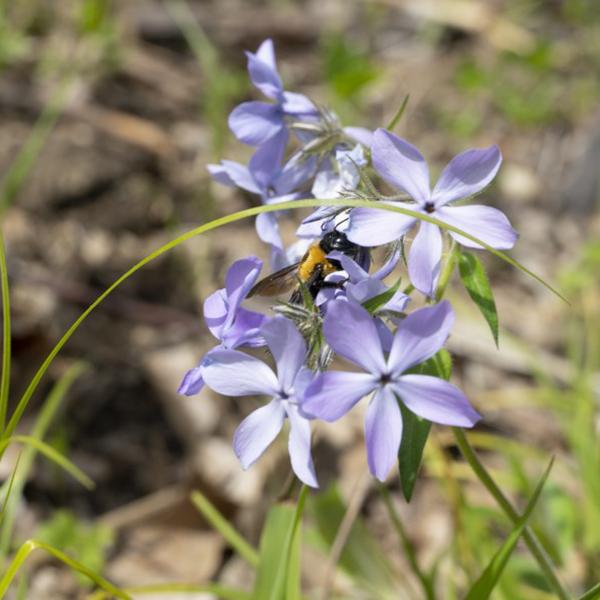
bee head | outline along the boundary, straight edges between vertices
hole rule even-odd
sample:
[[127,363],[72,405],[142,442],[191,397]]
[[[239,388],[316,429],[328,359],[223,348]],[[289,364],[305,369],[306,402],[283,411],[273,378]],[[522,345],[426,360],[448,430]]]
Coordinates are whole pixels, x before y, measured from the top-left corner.
[[322,250],[327,254],[333,251],[338,251],[353,257],[357,252],[359,248],[357,245],[350,241],[344,233],[336,230],[334,230],[324,235],[319,244]]

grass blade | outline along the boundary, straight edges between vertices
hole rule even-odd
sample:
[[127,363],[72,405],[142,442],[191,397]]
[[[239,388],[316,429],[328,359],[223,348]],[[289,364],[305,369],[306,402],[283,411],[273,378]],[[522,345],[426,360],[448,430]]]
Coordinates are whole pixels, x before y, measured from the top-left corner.
[[526,526],[529,519],[538,501],[549,474],[554,462],[554,458],[552,458],[527,505],[523,514],[516,522],[512,531],[504,543],[492,559],[479,578],[471,588],[466,597],[466,600],[483,600],[489,598],[499,579]]
[[386,128],[387,130],[392,131],[396,126],[400,120],[407,106],[410,97],[408,93],[404,98],[401,105],[396,113],[391,120]]
[[600,583],[599,583],[593,587],[577,599],[580,600],[599,600],[600,598]]
[[219,532],[235,551],[253,567],[257,567],[259,563],[259,556],[257,550],[248,543],[235,529],[229,522],[206,497],[200,491],[194,491],[191,495],[191,501],[199,511],[215,530]]
[[496,256],[527,274],[565,301],[562,295],[540,277],[503,252],[491,247],[481,240],[457,228],[442,222],[426,214],[379,202],[349,199],[305,199],[249,208],[211,221],[187,232],[168,242],[142,259],[122,275],[99,296],[75,321],[62,336],[38,369],[17,405],[2,436],[8,438],[13,432],[41,380],[56,356],[90,314],[117,288],[139,270],[162,255],[190,239],[196,236],[231,223],[267,212],[323,206],[332,206],[362,208],[375,208],[405,215],[437,225],[446,230],[454,232],[480,245]]
[[12,581],[26,560],[35,550],[39,549],[43,550],[75,571],[87,577],[99,587],[103,589],[113,596],[125,600],[132,600],[130,595],[112,584],[101,576],[77,561],[73,559],[54,547],[39,541],[33,540],[27,540],[20,548],[0,580],[0,600],[4,597]]
[[2,309],[3,336],[2,351],[2,371],[0,381],[0,431],[3,431],[5,425],[9,393],[11,366],[11,327],[10,298],[8,276],[4,240],[2,232],[0,229],[0,274]]

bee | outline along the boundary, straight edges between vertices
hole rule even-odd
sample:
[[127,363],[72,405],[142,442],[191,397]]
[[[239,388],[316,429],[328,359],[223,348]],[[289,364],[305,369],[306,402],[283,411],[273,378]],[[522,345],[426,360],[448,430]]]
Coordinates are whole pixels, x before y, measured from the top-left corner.
[[302,303],[302,291],[300,286],[304,285],[314,300],[320,290],[327,286],[325,279],[329,274],[342,270],[342,266],[340,262],[334,259],[326,258],[328,254],[334,251],[340,252],[361,263],[367,253],[367,249],[351,242],[343,232],[334,230],[327,233],[317,242],[310,246],[300,261],[282,269],[264,278],[255,284],[249,293],[248,298],[255,295],[268,296],[276,296],[294,289],[289,303],[296,304]]

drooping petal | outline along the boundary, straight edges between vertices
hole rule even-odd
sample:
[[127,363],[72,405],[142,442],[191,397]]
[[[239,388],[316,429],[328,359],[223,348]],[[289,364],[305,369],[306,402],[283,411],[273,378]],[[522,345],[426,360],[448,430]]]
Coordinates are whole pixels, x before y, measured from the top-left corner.
[[204,388],[204,380],[202,376],[202,366],[201,363],[199,365],[187,371],[184,376],[177,390],[177,393],[186,396],[192,396],[197,394]]
[[410,195],[415,201],[422,205],[430,200],[429,174],[426,161],[417,148],[389,131],[380,128],[375,131],[371,149],[373,166],[388,183]]
[[371,130],[361,127],[355,127],[349,126],[343,128],[344,133],[354,140],[358,142],[367,148],[370,148],[373,142],[373,133]]
[[[513,228],[504,213],[492,207],[481,205],[468,205],[464,206],[448,206],[437,210],[435,216],[441,220],[462,230],[476,237],[496,249],[502,250],[511,249],[518,239],[518,234]],[[452,237],[459,243],[469,248],[482,249],[480,245],[454,232],[449,232]]]
[[286,414],[281,402],[274,398],[270,403],[254,411],[240,423],[234,434],[233,443],[234,450],[241,463],[243,469],[248,469],[263,453],[272,442],[281,430]]
[[263,264],[259,258],[252,256],[235,261],[228,270],[225,279],[225,287],[227,295],[228,307],[228,313],[224,328],[226,331],[231,326],[239,308],[242,302],[258,278]]
[[363,373],[335,371],[327,371],[317,375],[306,389],[304,396],[300,403],[300,412],[310,418],[316,418],[331,422],[336,420],[343,416],[362,398],[372,392],[378,385],[377,381],[372,375]]
[[393,311],[398,312],[403,312],[410,301],[410,297],[402,292],[403,291],[399,288],[390,299],[381,308],[381,310]]
[[277,365],[277,373],[281,388],[289,394],[293,386],[297,373],[303,365],[306,357],[306,346],[303,338],[292,321],[281,316],[277,316],[266,320],[261,329],[263,335]]
[[363,304],[368,300],[384,292],[388,289],[380,280],[372,278],[368,278],[356,283],[348,283],[346,287],[346,293],[349,299],[359,304]]
[[357,303],[338,300],[328,305],[327,315],[324,320],[323,330],[326,340],[336,353],[371,373],[380,374],[385,371],[385,361],[379,337],[371,315],[361,306]]
[[305,96],[301,94],[285,91],[283,94],[283,99],[281,105],[282,110],[286,114],[296,116],[314,116],[318,114],[318,112],[314,104]]
[[374,320],[380,339],[382,348],[383,348],[384,352],[389,352],[391,348],[393,341],[393,335],[392,333],[383,320],[379,317],[375,317]]
[[387,258],[383,265],[375,272],[371,274],[371,277],[382,280],[388,276],[395,268],[400,260],[402,254],[401,250],[400,245],[396,246]]
[[223,330],[228,314],[228,303],[226,289],[219,289],[206,298],[203,305],[203,312],[206,325],[214,337],[220,340],[223,334]]
[[248,169],[256,183],[260,194],[265,195],[269,187],[272,186],[281,169],[281,165],[285,151],[288,138],[288,134],[286,129],[282,128],[278,133],[264,143],[260,145],[249,161]]
[[223,185],[232,187],[236,187],[237,184],[232,180],[228,173],[226,168],[221,164],[208,164],[207,169],[210,173],[212,178],[217,182]]
[[224,395],[233,396],[240,396],[262,394],[273,396],[277,396],[279,392],[279,384],[276,376],[268,365],[256,358],[235,350],[217,350],[210,353],[204,358],[208,359],[203,363],[203,377],[206,384],[215,391]]
[[393,386],[403,402],[410,410],[420,417],[439,424],[466,427],[472,427],[481,417],[473,408],[462,392],[452,384],[442,379],[430,376],[413,374],[415,375],[403,375]]
[[423,362],[431,357],[441,349],[447,339],[455,319],[453,310],[449,302],[445,300],[437,304],[414,311],[401,321],[395,335],[388,361],[389,370],[397,376],[406,370]]
[[439,275],[442,252],[442,239],[440,230],[438,226],[421,220],[418,232],[413,241],[410,250],[408,260],[408,270],[411,282],[420,292],[430,297],[433,295]]
[[305,484],[312,487],[317,488],[318,484],[311,453],[311,437],[310,424],[308,420],[300,415],[297,406],[288,402],[286,410],[290,423],[290,429],[288,443],[288,448],[292,467],[297,477]]
[[228,124],[231,130],[240,141],[253,146],[257,146],[262,144],[280,132],[284,125],[282,113],[277,105],[258,101],[243,102],[235,108],[229,116]]
[[477,193],[486,187],[495,176],[502,162],[502,156],[497,144],[484,149],[473,149],[462,152],[450,161],[442,173],[432,193],[432,201],[439,207],[456,200],[462,199]]
[[402,434],[402,418],[396,397],[388,385],[378,391],[371,400],[367,411],[365,423],[365,431],[368,463],[370,472],[380,481],[384,481],[397,460]]
[[222,184],[226,181],[225,176],[234,185],[255,194],[261,194],[261,189],[246,166],[234,161],[227,160],[223,160],[221,164],[221,170],[214,169],[209,169],[214,178]]
[[223,336],[222,340],[225,348],[234,349],[240,346],[260,347],[265,345],[265,341],[260,332],[260,328],[267,317],[263,314],[241,308],[239,308],[232,325]]
[[276,215],[274,212],[269,212],[257,215],[255,222],[256,231],[260,239],[265,243],[273,245],[280,249],[283,249],[283,243],[279,231],[279,227]]
[[[266,45],[261,54],[246,52],[248,63],[248,72],[251,80],[255,87],[259,89],[264,95],[272,99],[277,99],[283,91],[283,84],[275,66],[272,63],[269,56],[268,60],[263,60],[262,56],[271,54]],[[263,47],[266,43],[267,42],[263,42]]]
[[329,253],[328,257],[337,260],[341,263],[343,269],[348,275],[348,276],[353,283],[357,283],[361,281],[369,278],[368,272],[364,269],[355,261],[350,257],[338,251],[334,251]]
[[[349,215],[349,222],[346,234],[353,243],[367,247],[379,246],[397,240],[405,234],[412,228],[416,221],[414,217],[379,209],[363,208],[354,208]],[[385,201],[390,205],[415,211],[415,205],[401,202]]]

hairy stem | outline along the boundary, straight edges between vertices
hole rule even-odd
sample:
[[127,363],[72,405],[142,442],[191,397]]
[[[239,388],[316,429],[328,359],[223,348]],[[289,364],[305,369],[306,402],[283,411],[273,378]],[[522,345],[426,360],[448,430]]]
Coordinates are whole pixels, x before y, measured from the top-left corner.
[[[509,519],[515,524],[519,521],[520,516],[495,482],[478,458],[474,450],[468,441],[464,432],[461,428],[453,427],[455,438],[458,446],[465,459],[481,482],[486,488]],[[523,539],[546,577],[548,582],[558,597],[562,600],[569,600],[570,596],[564,589],[555,572],[555,568],[550,558],[530,527],[526,527],[523,532]]]

